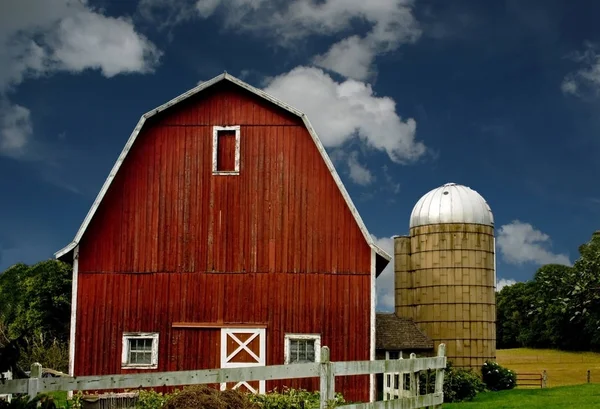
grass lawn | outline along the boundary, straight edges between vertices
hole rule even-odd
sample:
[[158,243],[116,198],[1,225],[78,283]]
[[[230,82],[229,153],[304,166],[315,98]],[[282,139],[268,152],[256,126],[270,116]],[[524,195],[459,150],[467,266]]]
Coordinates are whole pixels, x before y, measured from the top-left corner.
[[548,375],[548,387],[583,384],[587,382],[587,369],[591,370],[591,382],[600,383],[600,354],[589,352],[570,352],[550,350],[520,348],[514,349],[497,350],[497,363],[516,372],[535,372],[540,373],[545,369]]
[[480,393],[472,402],[467,402],[448,404],[443,405],[443,409],[518,409],[568,409],[572,408],[583,409],[600,408],[600,384],[584,384],[586,385],[568,386],[540,389],[518,389],[507,391]]

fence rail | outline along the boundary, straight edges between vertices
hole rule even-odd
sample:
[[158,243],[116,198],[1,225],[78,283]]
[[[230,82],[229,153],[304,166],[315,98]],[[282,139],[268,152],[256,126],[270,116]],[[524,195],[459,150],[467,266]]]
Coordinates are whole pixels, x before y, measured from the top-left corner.
[[325,346],[321,348],[321,362],[300,364],[253,367],[228,368],[201,370],[152,373],[125,374],[52,378],[41,378],[42,369],[40,364],[32,364],[31,378],[6,381],[0,384],[0,394],[27,394],[33,399],[39,392],[129,389],[200,384],[214,384],[230,382],[289,379],[320,377],[320,408],[325,409],[335,395],[335,376],[363,375],[380,373],[389,374],[409,374],[413,377],[421,371],[436,370],[435,392],[419,396],[418,388],[409,396],[403,396],[393,402],[385,401],[342,406],[346,409],[366,409],[389,408],[413,409],[427,407],[440,407],[443,402],[443,371],[446,365],[445,345],[441,344],[438,349],[438,357],[415,358],[413,353],[410,359],[367,361],[330,362],[329,348]]
[[517,387],[531,386],[543,388],[546,387],[547,381],[547,374],[544,369],[543,373],[535,372],[528,372],[530,373],[520,372],[516,373],[517,379]]

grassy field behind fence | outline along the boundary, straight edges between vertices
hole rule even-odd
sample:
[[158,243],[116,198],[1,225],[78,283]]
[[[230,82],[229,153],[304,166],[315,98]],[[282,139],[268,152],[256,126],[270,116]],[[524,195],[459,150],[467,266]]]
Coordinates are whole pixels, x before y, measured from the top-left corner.
[[582,384],[587,382],[587,369],[591,370],[591,383],[600,383],[600,353],[584,352],[580,353],[559,351],[555,350],[543,350],[520,348],[518,349],[497,350],[497,361],[499,364],[517,372],[535,372],[540,373],[545,369],[548,375],[548,387]]
[[472,402],[467,402],[448,404],[443,405],[443,409],[573,409],[596,409],[600,407],[600,384],[584,384],[586,385],[568,386],[544,389],[518,389],[506,391],[480,393]]

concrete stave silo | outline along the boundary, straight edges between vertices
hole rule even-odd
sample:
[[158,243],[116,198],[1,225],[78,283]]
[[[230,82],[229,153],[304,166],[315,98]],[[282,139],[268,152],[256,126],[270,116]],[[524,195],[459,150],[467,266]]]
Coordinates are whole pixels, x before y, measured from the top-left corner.
[[495,359],[496,334],[495,321],[495,247],[493,214],[485,200],[475,191],[465,186],[449,183],[428,192],[416,204],[411,215],[409,236],[400,236],[395,238],[396,315],[413,319],[419,328],[434,340],[435,347],[442,342],[447,345],[447,356],[454,366],[480,368],[486,359]]

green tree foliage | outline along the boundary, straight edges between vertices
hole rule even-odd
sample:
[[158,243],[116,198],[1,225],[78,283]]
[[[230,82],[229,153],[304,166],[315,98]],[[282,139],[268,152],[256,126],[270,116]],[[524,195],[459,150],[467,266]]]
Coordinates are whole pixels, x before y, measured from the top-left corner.
[[31,266],[23,264],[17,264],[11,267],[0,276],[0,318],[8,328],[8,337],[15,338],[22,336],[32,336],[37,333],[43,333],[46,338],[56,338],[63,342],[68,339],[70,315],[71,281],[72,269],[70,265],[56,260],[46,260]]
[[600,350],[600,235],[594,235],[590,241],[579,248],[580,256],[572,267],[563,265],[551,264],[540,267],[535,274],[533,280],[504,287],[497,295],[497,348],[527,347],[542,348],[555,348],[569,350]]
[[40,362],[44,366],[64,371],[68,362],[67,350],[70,322],[70,307],[72,266],[57,260],[46,260],[30,266],[21,263],[12,266],[0,275],[0,347],[11,339],[24,338],[28,347],[21,351],[20,367],[28,368],[32,361]]

